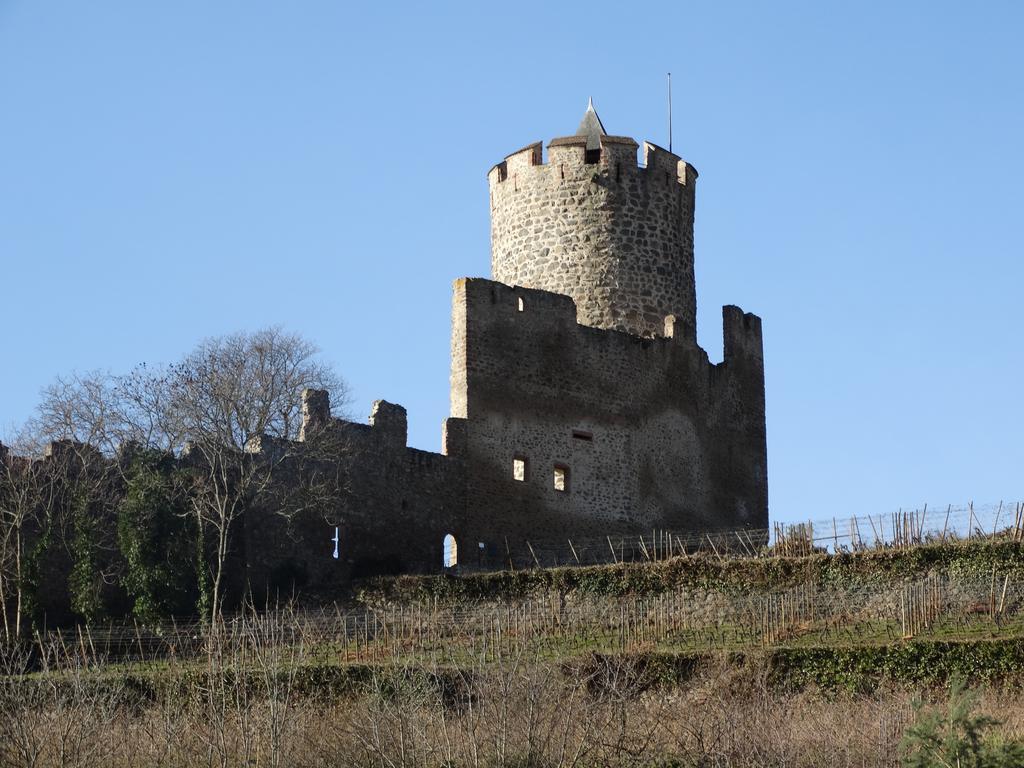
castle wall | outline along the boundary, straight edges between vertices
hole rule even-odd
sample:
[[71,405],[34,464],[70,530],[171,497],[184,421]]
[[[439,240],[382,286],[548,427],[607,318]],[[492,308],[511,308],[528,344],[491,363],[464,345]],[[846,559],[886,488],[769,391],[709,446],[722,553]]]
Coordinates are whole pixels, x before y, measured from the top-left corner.
[[[323,392],[308,391],[304,404],[304,443],[292,449],[314,456],[321,478],[332,478],[334,495],[325,514],[323,508],[287,522],[268,509],[246,517],[246,541],[248,576],[257,597],[265,590],[273,593],[293,583],[309,592],[327,594],[354,578],[410,572],[435,572],[441,568],[443,539],[447,533],[459,534],[459,520],[465,497],[463,465],[460,459],[407,447],[406,409],[384,401],[375,402],[368,425],[329,418],[329,406]],[[339,560],[332,559],[334,527],[339,527]],[[294,476],[284,482],[295,483]]]
[[625,137],[602,136],[598,161],[589,163],[585,135],[552,140],[547,164],[542,163],[540,143],[524,148],[493,168],[488,175],[491,206],[492,277],[500,282],[565,294],[576,300],[579,323],[599,328],[616,329],[647,337],[660,334],[665,315],[675,315],[680,325],[677,334],[696,339],[693,233],[695,169],[673,154],[645,142],[643,167],[637,165],[637,142]]
[[[688,333],[675,335],[676,324],[669,324],[671,336],[648,339],[578,324],[574,302],[566,296],[479,279],[462,279],[455,282],[452,345],[452,408],[446,452],[465,461],[466,483],[465,534],[491,546],[495,536],[539,540],[664,529],[699,530],[767,527],[767,485],[760,319],[732,307],[724,308],[725,361],[713,366]],[[567,491],[555,489],[555,467],[567,469]],[[525,460],[525,480],[514,479],[516,458]]]

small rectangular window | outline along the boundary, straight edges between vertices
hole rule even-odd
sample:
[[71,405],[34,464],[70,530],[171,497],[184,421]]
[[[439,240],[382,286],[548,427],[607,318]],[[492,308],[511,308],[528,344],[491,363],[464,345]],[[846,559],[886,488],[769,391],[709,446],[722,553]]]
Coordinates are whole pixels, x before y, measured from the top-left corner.
[[567,492],[569,488],[569,467],[562,465],[555,465],[554,470],[554,487],[556,491],[563,492]]
[[593,441],[593,433],[587,430],[577,429],[573,429],[572,434],[573,438],[580,440],[587,441]]
[[527,462],[525,457],[513,457],[513,479],[522,482],[526,480],[526,466]]

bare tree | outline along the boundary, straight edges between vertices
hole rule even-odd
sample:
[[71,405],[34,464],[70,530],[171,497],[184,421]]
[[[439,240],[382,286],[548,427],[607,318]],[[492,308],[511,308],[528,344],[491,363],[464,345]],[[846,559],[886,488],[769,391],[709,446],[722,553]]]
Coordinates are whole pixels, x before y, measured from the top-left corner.
[[0,609],[2,613],[4,638],[10,640],[21,636],[25,610],[28,562],[33,530],[37,525],[39,513],[41,509],[40,488],[35,467],[31,461],[12,455],[6,447],[0,445]]
[[171,417],[170,398],[171,382],[169,369],[152,367],[142,364],[123,376],[100,371],[62,376],[43,389],[36,417],[28,426],[43,438],[52,441],[68,440],[93,446],[108,456],[114,456],[124,445],[131,444],[164,450],[179,449],[183,439],[176,429]]
[[330,390],[336,411],[348,402],[348,387],[329,365],[317,360],[318,348],[300,335],[271,327],[259,330],[209,338],[178,362],[165,366],[140,365],[125,375],[100,371],[59,377],[44,389],[33,428],[46,440],[69,440],[94,446],[112,457],[128,442],[162,450],[181,451],[187,442],[209,441],[244,451],[252,439],[265,436],[294,441],[301,427],[301,392],[307,388]]
[[60,543],[71,557],[73,567],[69,584],[75,609],[88,616],[91,608],[99,608],[101,588],[114,576],[109,566],[111,559],[101,550],[113,550],[113,529],[101,519],[111,503],[111,462],[103,460],[96,448],[69,440],[51,442],[44,447],[37,434],[26,428],[19,434],[11,448],[0,451],[0,609],[2,613],[4,634],[8,638],[21,636],[25,631],[30,599],[43,575],[38,572],[50,546]]
[[294,442],[301,425],[301,394],[305,388],[334,389],[345,400],[345,387],[331,369],[315,360],[316,348],[300,336],[272,328],[250,333],[241,333],[206,340],[170,370],[169,403],[175,431],[189,439],[188,456],[194,469],[191,507],[198,523],[215,540],[208,611],[215,620],[221,611],[224,571],[231,549],[233,532],[240,515],[263,499],[281,467],[295,455]]
[[[191,476],[190,492],[191,510],[201,530],[211,541],[209,609],[213,618],[219,614],[223,593],[224,570],[232,548],[232,534],[241,515],[265,496],[279,468],[293,457],[301,426],[301,396],[305,388],[330,390],[336,410],[349,400],[345,382],[327,365],[317,359],[318,348],[300,335],[272,327],[206,339],[180,361],[162,367],[141,365],[124,375],[96,372],[59,378],[45,390],[33,427],[46,440],[68,440],[93,446],[112,459],[130,444],[182,454]],[[299,494],[294,498],[305,503],[324,494]],[[273,499],[280,513],[288,511],[281,495]]]
[[297,439],[301,424],[301,393],[308,388],[330,390],[336,408],[348,402],[347,388],[331,368],[316,359],[317,347],[297,334],[287,333],[276,326],[250,333],[240,333],[207,339],[181,361],[170,368],[170,407],[177,432],[194,441],[206,441],[245,450],[252,440],[265,436],[287,440]]

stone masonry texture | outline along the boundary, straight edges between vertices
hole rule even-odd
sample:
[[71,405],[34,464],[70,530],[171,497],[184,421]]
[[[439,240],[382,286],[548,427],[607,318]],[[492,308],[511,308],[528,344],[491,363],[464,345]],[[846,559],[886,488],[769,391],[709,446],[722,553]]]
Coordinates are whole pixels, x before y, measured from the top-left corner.
[[677,156],[648,143],[644,147],[645,167],[637,166],[637,144],[632,139],[602,135],[600,152],[587,152],[585,136],[556,139],[550,143],[548,163],[541,163],[541,147],[537,143],[509,156],[488,173],[491,206],[492,278],[504,283],[565,294],[575,299],[580,324],[646,336],[661,335],[666,315],[674,315],[691,338],[695,338],[695,298],[693,238],[695,170]]
[[[601,134],[552,140],[544,163],[541,143],[529,145],[493,167],[488,175],[492,231],[492,280],[461,278],[454,283],[451,346],[451,415],[443,425],[441,454],[407,448],[405,409],[385,402],[375,403],[368,425],[330,419],[327,393],[305,393],[303,439],[329,434],[343,437],[338,459],[347,487],[334,522],[341,530],[343,556],[338,564],[303,555],[302,569],[312,584],[376,573],[440,569],[444,536],[455,536],[463,564],[500,566],[511,557],[522,563],[524,544],[649,533],[654,529],[693,533],[738,529],[767,530],[768,520],[764,377],[761,319],[734,306],[723,307],[724,360],[714,365],[696,342],[693,234],[696,170],[677,156],[647,142],[639,165],[634,139]],[[250,543],[250,553],[277,536],[262,530]],[[330,529],[319,533],[318,552],[327,553]],[[273,570],[276,553],[252,571]]]
[[[329,392],[303,392],[303,424],[297,450],[321,456],[323,475],[337,478],[337,500],[331,512],[285,522],[271,510],[252,509],[244,517],[243,545],[235,555],[238,589],[269,597],[303,589],[330,595],[352,579],[377,574],[441,570],[444,536],[455,536],[462,565],[502,566],[512,559],[522,564],[526,544],[651,533],[653,529],[698,533],[744,528],[764,532],[768,524],[764,373],[761,319],[734,306],[723,307],[724,360],[714,365],[696,342],[693,232],[696,171],[677,156],[645,142],[643,164],[637,164],[638,144],[631,139],[599,133],[552,140],[545,163],[539,142],[512,154],[489,171],[493,279],[461,278],[454,282],[451,343],[451,415],[443,424],[441,453],[408,448],[406,409],[384,401],[375,402],[367,424],[331,418]],[[281,451],[273,441],[255,441],[253,452]],[[335,527],[340,541],[338,560],[332,557]],[[600,126],[595,114],[583,123]]]

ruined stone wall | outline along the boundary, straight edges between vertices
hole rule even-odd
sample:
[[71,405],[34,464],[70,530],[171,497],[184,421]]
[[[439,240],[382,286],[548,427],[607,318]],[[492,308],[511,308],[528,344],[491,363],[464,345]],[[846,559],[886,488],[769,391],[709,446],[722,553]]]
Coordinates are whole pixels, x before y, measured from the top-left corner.
[[637,166],[637,142],[625,137],[602,136],[599,156],[587,152],[585,135],[552,140],[547,164],[542,163],[540,143],[524,148],[493,168],[488,175],[491,206],[492,277],[500,282],[565,294],[576,300],[579,323],[599,328],[616,329],[648,337],[661,333],[665,316],[674,315],[680,324],[676,334],[696,339],[693,229],[696,170],[672,153],[645,142],[643,167]]
[[[566,296],[479,279],[461,279],[455,283],[452,344],[452,418],[447,422],[446,453],[465,460],[466,508],[463,530],[472,540],[566,538],[666,529],[695,530],[767,527],[767,488],[761,320],[734,307],[724,308],[725,361],[714,366],[689,334],[647,339],[578,324],[574,302]],[[566,491],[555,488],[555,467],[567,472]],[[516,480],[516,459],[526,462],[524,477]]]
[[[326,392],[311,390],[304,394],[303,444],[293,447],[292,451],[307,451],[306,464],[312,454],[323,476],[332,478],[337,491],[327,508],[286,521],[267,509],[255,511],[246,521],[246,554],[248,577],[257,597],[267,591],[272,600],[284,585],[293,584],[300,590],[328,595],[354,578],[410,572],[437,572],[441,567],[444,535],[457,531],[464,502],[464,477],[462,460],[407,447],[407,414],[403,407],[382,401],[375,402],[368,423],[364,424],[330,418]],[[339,530],[339,560],[332,558],[335,525]],[[294,482],[285,472],[283,482]]]

